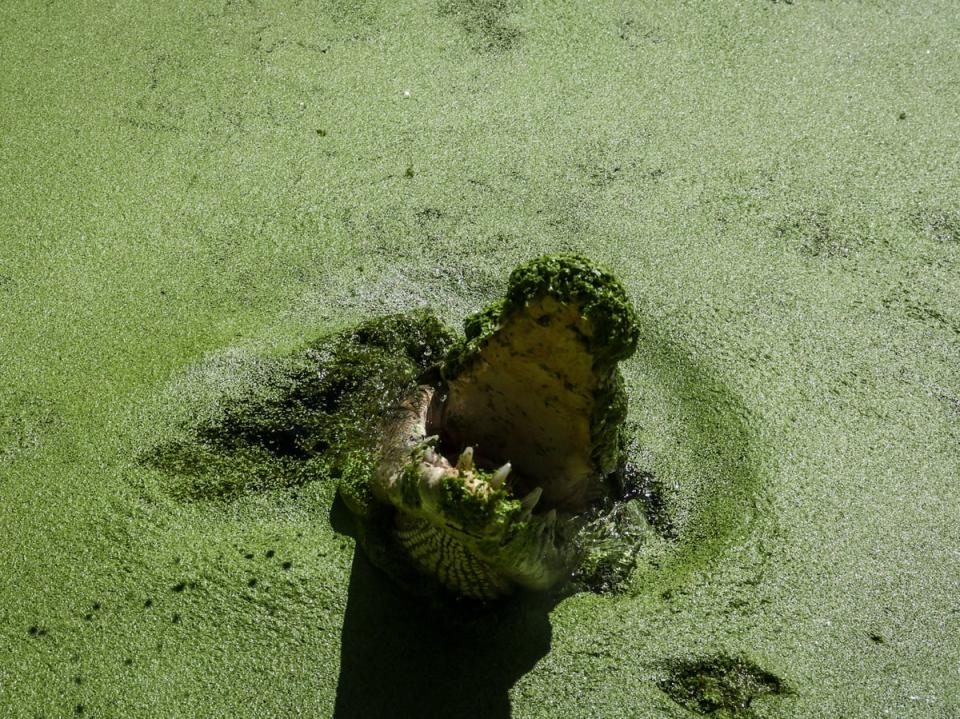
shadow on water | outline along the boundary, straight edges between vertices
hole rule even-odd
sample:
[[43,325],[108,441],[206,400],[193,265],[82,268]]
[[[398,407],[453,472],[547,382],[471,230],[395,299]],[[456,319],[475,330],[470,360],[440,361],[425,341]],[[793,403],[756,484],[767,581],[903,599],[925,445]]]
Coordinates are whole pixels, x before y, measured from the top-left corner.
[[[552,632],[548,615],[557,600],[548,596],[519,596],[508,602],[486,606],[474,603],[441,605],[431,599],[409,596],[380,570],[371,565],[358,546],[353,559],[341,645],[341,660],[334,716],[339,719],[390,717],[481,717],[489,719],[505,719],[511,716],[509,689],[550,650]],[[338,532],[353,535],[353,519],[338,499],[331,510],[331,521]]]

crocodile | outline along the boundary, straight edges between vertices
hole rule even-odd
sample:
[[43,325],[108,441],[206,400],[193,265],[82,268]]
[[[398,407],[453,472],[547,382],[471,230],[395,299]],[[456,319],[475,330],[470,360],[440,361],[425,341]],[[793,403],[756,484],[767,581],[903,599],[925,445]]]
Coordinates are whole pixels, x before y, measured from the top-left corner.
[[552,255],[530,260],[512,271],[503,297],[466,319],[460,338],[427,307],[376,318],[308,342],[306,346],[276,357],[251,355],[246,370],[213,364],[197,383],[199,397],[213,397],[190,412],[197,420],[143,454],[140,460],[169,477],[168,490],[182,500],[227,501],[255,492],[266,493],[334,480],[343,505],[355,519],[352,532],[370,561],[420,596],[450,594],[488,601],[524,588],[542,591],[560,584],[575,571],[580,584],[595,590],[620,585],[630,573],[638,547],[650,537],[648,523],[634,504],[620,501],[631,493],[633,464],[626,461],[626,392],[617,364],[635,351],[639,335],[638,319],[620,281],[580,255]]
[[521,589],[544,590],[558,585],[575,570],[584,553],[578,538],[596,508],[620,493],[625,454],[622,430],[626,417],[626,392],[617,364],[635,352],[639,335],[637,316],[622,285],[614,276],[580,255],[547,255],[522,264],[511,273],[504,297],[466,319],[462,338],[451,341],[436,363],[423,365],[423,371],[366,430],[367,450],[358,462],[341,462],[339,494],[359,521],[361,541],[371,559],[397,576],[399,565],[455,594],[486,601]]

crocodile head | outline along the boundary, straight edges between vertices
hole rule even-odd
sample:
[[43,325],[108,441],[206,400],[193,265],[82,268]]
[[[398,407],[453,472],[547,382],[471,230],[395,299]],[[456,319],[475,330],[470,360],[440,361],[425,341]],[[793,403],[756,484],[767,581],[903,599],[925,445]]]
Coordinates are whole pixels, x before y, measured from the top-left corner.
[[439,381],[419,384],[391,414],[384,427],[369,491],[375,501],[393,508],[393,541],[417,571],[432,576],[454,593],[479,598],[492,598],[522,587],[545,589],[559,582],[575,567],[578,555],[574,539],[587,509],[612,493],[621,458],[620,429],[626,414],[626,398],[617,363],[635,351],[638,333],[635,315],[621,283],[580,256],[547,256],[517,267],[510,277],[506,297],[465,321],[465,336],[446,356]]

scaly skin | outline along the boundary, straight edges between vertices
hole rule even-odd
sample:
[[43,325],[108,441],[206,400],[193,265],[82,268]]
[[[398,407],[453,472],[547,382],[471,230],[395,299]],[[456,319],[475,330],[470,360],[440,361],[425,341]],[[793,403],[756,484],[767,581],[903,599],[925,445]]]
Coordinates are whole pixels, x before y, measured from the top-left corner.
[[522,499],[512,498],[505,484],[511,469],[509,462],[494,472],[485,472],[474,465],[472,448],[465,449],[454,466],[435,449],[438,437],[426,435],[426,418],[436,392],[423,385],[403,410],[387,435],[392,438],[391,446],[385,446],[372,488],[375,497],[396,507],[396,538],[418,571],[435,576],[447,589],[472,597],[489,599],[509,592],[514,584],[542,590],[554,584],[566,574],[572,560],[563,543],[557,542],[557,510],[534,516],[533,511],[542,492],[535,489]]
[[518,587],[545,589],[557,584],[575,568],[578,558],[573,540],[586,509],[611,493],[622,460],[619,434],[627,403],[616,363],[634,352],[638,335],[634,313],[620,282],[579,256],[549,256],[521,265],[511,275],[506,297],[466,321],[466,337],[446,356],[441,381],[418,386],[385,422],[368,489],[373,502],[394,508],[392,540],[416,571],[433,577],[454,593],[486,600],[506,594]]

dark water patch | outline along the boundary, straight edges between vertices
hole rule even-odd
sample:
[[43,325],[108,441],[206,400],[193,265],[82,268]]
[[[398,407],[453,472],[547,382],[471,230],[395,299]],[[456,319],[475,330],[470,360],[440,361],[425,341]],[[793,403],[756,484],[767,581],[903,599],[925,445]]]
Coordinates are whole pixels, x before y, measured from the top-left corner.
[[851,243],[836,229],[827,211],[821,208],[802,209],[783,219],[776,225],[775,232],[778,238],[788,246],[807,256],[821,258],[847,257],[852,251]]
[[515,48],[521,40],[523,35],[522,31],[510,22],[510,16],[518,10],[517,0],[441,0],[438,9],[441,16],[455,18],[471,40],[477,51],[493,53],[504,52]]
[[756,716],[752,705],[759,697],[780,696],[793,693],[779,677],[761,668],[746,658],[715,655],[702,658],[677,660],[666,663],[667,676],[658,682],[658,686],[675,702],[687,710],[706,716],[734,719],[749,719]]
[[947,209],[943,208],[930,208],[915,213],[912,218],[912,223],[916,230],[929,239],[941,243],[960,243],[960,208]]

